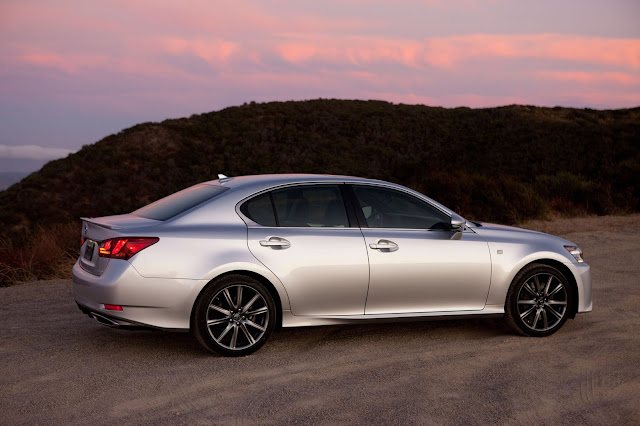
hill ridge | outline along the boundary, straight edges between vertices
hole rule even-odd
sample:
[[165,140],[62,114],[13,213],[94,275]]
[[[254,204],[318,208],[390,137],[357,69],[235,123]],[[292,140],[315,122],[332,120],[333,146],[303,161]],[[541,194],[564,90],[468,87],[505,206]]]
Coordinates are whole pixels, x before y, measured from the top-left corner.
[[304,101],[249,103],[183,118],[137,124],[85,147],[65,158],[47,163],[42,169],[0,193],[0,234],[17,235],[35,226],[69,222],[81,216],[97,216],[127,212],[197,182],[215,179],[218,173],[232,175],[297,172],[354,175],[397,182],[415,188],[469,217],[510,222],[544,216],[550,209],[566,213],[605,213],[640,210],[640,108],[609,110],[550,108],[520,105],[478,109],[396,104],[380,101],[319,99]]

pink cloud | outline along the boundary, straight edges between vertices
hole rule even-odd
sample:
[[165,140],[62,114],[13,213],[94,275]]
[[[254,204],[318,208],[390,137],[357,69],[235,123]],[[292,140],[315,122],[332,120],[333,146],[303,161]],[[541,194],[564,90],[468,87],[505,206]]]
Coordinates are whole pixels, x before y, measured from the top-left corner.
[[487,60],[528,58],[562,60],[587,63],[622,66],[634,69],[640,68],[640,40],[570,36],[559,34],[503,35],[473,34],[469,35],[426,39],[421,42],[410,40],[388,39],[373,37],[331,37],[322,35],[302,36],[296,41],[274,42],[273,49],[285,60],[294,63],[316,60],[365,66],[374,63],[393,63],[409,67],[433,66],[440,68],[453,68],[466,61],[473,59]]
[[166,38],[161,41],[162,46],[166,52],[176,55],[186,53],[192,54],[212,64],[226,63],[229,58],[236,50],[238,45],[233,42],[219,39],[207,40],[200,39],[196,40],[190,40],[179,38]]
[[105,56],[93,55],[63,55],[51,52],[39,51],[29,53],[25,53],[19,58],[23,61],[34,65],[55,68],[71,74],[77,74],[83,69],[100,67],[108,62],[109,58]]
[[597,84],[613,84],[623,86],[640,86],[640,75],[620,72],[594,72],[572,71],[540,71],[535,73],[535,75],[543,79],[563,81],[571,81],[590,85]]
[[296,64],[308,60],[317,54],[320,50],[311,44],[299,43],[284,43],[276,47],[278,54],[284,59],[289,62]]

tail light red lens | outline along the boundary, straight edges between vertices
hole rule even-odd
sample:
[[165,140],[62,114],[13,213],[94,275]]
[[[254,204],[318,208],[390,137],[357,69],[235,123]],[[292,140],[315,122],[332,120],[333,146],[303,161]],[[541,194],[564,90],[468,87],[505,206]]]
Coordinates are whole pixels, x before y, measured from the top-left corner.
[[127,260],[142,250],[158,242],[160,238],[154,237],[125,237],[121,238],[114,238],[100,242],[99,249],[99,257],[114,258]]
[[110,310],[123,311],[123,310],[122,306],[118,305],[104,304],[104,306],[106,310]]

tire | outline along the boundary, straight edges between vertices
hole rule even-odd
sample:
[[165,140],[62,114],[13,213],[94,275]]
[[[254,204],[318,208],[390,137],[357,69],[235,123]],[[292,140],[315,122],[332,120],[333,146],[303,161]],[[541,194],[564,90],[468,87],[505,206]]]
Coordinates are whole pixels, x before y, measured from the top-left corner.
[[568,318],[570,302],[572,297],[571,289],[564,275],[556,268],[546,265],[533,263],[527,266],[518,273],[511,284],[507,296],[505,306],[505,318],[507,323],[516,333],[527,336],[542,337],[551,335],[561,328]]
[[276,309],[272,296],[262,283],[250,277],[242,275],[228,275],[213,282],[206,288],[196,302],[194,314],[194,333],[199,342],[208,350],[222,355],[231,357],[248,355],[258,350],[268,339],[273,331],[276,320]]

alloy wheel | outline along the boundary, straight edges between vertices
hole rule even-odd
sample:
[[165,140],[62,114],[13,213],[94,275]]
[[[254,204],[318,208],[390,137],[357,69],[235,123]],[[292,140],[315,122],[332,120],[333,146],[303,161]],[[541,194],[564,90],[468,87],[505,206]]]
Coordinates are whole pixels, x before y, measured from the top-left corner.
[[524,281],[519,290],[517,298],[517,311],[522,324],[531,330],[537,332],[545,332],[550,330],[557,326],[567,314],[568,297],[566,288],[564,284],[558,277],[551,273],[545,272],[541,272],[532,275]]
[[233,351],[240,351],[251,347],[261,340],[267,331],[269,324],[269,306],[263,296],[255,288],[242,284],[231,284],[218,291],[210,301],[208,306],[206,318],[206,326],[209,334],[214,341],[223,348]]

